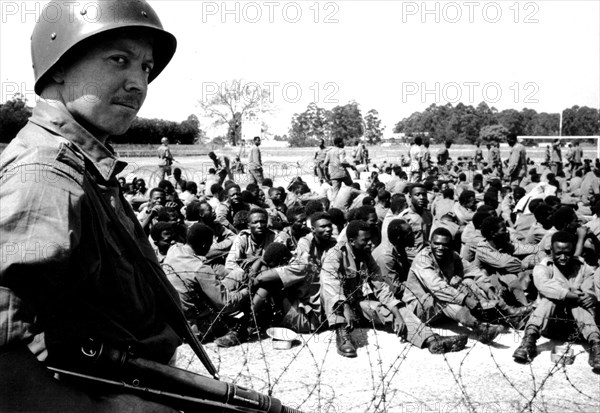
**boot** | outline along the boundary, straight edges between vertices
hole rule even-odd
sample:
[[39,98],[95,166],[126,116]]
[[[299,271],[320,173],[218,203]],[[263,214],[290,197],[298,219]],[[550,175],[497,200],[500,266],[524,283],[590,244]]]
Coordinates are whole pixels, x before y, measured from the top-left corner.
[[356,349],[354,344],[351,339],[350,332],[348,328],[344,326],[341,326],[336,329],[336,339],[337,353],[345,357],[353,358],[357,356]]
[[537,354],[536,342],[540,335],[538,329],[536,328],[529,327],[525,330],[525,334],[519,347],[514,351],[513,356],[515,362],[525,364],[530,363]]
[[591,346],[590,349],[589,362],[589,363],[595,373],[600,373],[600,341],[590,342]]
[[500,325],[485,323],[480,323],[475,326],[474,331],[476,334],[479,341],[484,344],[489,344],[493,342],[496,337],[500,334],[504,332],[504,327]]
[[242,344],[248,340],[247,324],[239,322],[223,336],[218,338],[214,341],[217,346],[226,348],[231,347]]
[[441,354],[449,352],[454,352],[462,350],[466,345],[468,339],[468,335],[461,335],[445,337],[440,336],[436,334],[437,335],[432,336],[430,340],[428,340],[428,350],[433,354]]

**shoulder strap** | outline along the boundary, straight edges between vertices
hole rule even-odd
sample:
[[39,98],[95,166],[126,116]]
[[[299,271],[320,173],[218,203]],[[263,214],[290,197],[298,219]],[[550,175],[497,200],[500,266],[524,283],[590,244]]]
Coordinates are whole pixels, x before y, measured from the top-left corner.
[[[178,302],[176,300],[170,292],[168,281],[160,268],[151,264],[124,227],[113,208],[108,203],[99,191],[98,187],[90,182],[90,178],[87,173],[84,176],[84,181],[88,181],[93,190],[85,193],[91,196],[93,201],[97,204],[101,204],[106,211],[114,225],[117,235],[126,246],[128,250],[132,252],[137,263],[143,267],[142,273],[157,294],[168,313],[169,319],[173,328],[190,346],[208,371],[215,379],[219,378],[216,369],[198,339],[193,333]],[[124,199],[121,191],[119,191],[120,202],[125,206],[127,201]]]

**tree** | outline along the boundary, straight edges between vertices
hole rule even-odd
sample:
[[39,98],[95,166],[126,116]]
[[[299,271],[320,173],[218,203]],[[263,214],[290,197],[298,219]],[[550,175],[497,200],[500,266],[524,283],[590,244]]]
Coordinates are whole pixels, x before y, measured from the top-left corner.
[[268,88],[261,88],[257,83],[248,83],[240,79],[241,80],[234,80],[230,83],[224,82],[216,87],[215,91],[211,93],[207,92],[198,102],[203,116],[211,121],[214,126],[229,125],[228,137],[233,146],[237,145],[241,137],[241,132],[237,133],[237,124],[235,120],[239,117],[240,121],[240,129],[242,116],[251,110],[257,113],[268,114],[274,111]]
[[375,144],[380,142],[383,136],[383,129],[381,126],[381,121],[378,112],[374,109],[369,110],[364,118],[365,124],[365,136],[369,144]]
[[352,101],[343,106],[337,106],[332,110],[331,121],[331,134],[333,139],[340,137],[346,140],[354,140],[363,136],[364,132],[364,122],[357,102]]
[[321,138],[329,142],[331,133],[331,113],[325,109],[319,108],[314,102],[309,104],[306,110],[302,113],[293,115],[289,132],[289,142],[290,146],[298,147],[307,146],[314,146]]
[[589,136],[600,135],[600,117],[598,109],[586,107],[573,106],[572,108],[563,111],[563,121],[562,136]]
[[499,123],[506,127],[508,129],[509,133],[513,133],[517,135],[523,135],[525,131],[525,120],[522,113],[514,109],[508,109],[499,113],[497,118],[498,118]]
[[27,124],[28,120],[32,113],[32,109],[26,105],[27,101],[22,94],[16,94],[12,99],[3,104],[0,104],[0,142],[7,143],[11,141],[23,127]]
[[489,126],[484,126],[481,130],[479,138],[484,143],[497,142],[501,142],[505,141],[509,131],[505,126],[501,125],[491,125]]

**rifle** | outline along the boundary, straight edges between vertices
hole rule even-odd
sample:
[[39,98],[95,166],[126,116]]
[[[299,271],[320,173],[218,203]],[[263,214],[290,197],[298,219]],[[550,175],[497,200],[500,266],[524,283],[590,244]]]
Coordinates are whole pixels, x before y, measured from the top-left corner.
[[[47,369],[65,376],[95,384],[112,386],[141,396],[147,399],[189,412],[204,411],[208,408],[213,408],[208,411],[223,412],[270,413],[302,413],[301,411],[285,406],[276,398],[236,385],[224,382],[150,360],[134,357],[127,353],[101,344],[96,350],[90,352],[89,348],[82,352],[97,370],[108,372],[112,378],[117,374],[122,377],[127,377],[131,384],[120,379],[116,380],[68,370],[52,366]],[[144,383],[150,383],[160,388],[149,387]]]

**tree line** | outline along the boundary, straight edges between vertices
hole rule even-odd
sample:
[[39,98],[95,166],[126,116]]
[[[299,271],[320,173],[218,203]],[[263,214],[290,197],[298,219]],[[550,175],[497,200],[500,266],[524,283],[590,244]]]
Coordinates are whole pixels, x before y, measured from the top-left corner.
[[458,143],[467,143],[472,144],[480,140],[488,141],[494,140],[493,136],[497,136],[498,130],[502,133],[513,133],[519,136],[587,136],[600,135],[600,117],[599,110],[595,108],[574,106],[563,111],[562,132],[560,128],[560,113],[539,113],[532,109],[524,109],[520,111],[513,109],[509,109],[501,111],[482,102],[477,107],[469,106],[460,103],[455,106],[450,104],[440,105],[433,104],[422,112],[416,112],[396,124],[394,128],[394,133],[403,133],[409,136],[420,136],[427,137],[431,143],[438,143],[448,140]]
[[[198,118],[192,114],[185,120],[181,122],[177,122],[160,119],[149,119],[137,117],[133,122],[131,127],[124,135],[120,136],[116,139],[119,143],[138,144],[159,144],[162,137],[168,137],[172,143],[189,144],[196,143],[202,139],[204,135],[200,127]],[[15,95],[12,99],[0,105],[0,143],[8,143],[14,138],[21,128],[25,126],[32,113],[32,109],[27,104],[26,99],[21,95]]]

